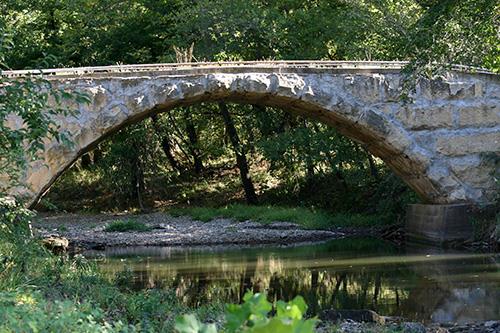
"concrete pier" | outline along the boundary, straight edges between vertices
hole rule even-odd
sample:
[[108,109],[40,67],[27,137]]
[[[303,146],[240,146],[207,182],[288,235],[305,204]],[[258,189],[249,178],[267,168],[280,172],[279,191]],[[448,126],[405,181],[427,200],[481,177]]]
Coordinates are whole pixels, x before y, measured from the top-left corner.
[[471,215],[471,206],[467,204],[440,204],[436,205],[430,204],[413,204],[408,206],[407,211],[406,229],[408,237],[414,240],[442,244],[453,241],[465,240],[472,237],[473,233],[473,228],[470,219]]

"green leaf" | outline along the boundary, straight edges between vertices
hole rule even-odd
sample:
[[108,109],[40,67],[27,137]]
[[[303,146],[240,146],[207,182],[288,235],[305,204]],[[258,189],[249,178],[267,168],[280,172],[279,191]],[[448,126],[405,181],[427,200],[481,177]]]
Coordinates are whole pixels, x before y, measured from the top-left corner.
[[174,327],[177,333],[217,333],[217,330],[215,324],[206,324],[202,323],[197,319],[195,315],[190,314],[188,315],[184,315],[177,318]]
[[293,319],[301,319],[307,310],[307,306],[304,300],[301,296],[296,296],[293,300],[287,303],[280,301],[277,302],[277,315],[279,318],[283,317]]

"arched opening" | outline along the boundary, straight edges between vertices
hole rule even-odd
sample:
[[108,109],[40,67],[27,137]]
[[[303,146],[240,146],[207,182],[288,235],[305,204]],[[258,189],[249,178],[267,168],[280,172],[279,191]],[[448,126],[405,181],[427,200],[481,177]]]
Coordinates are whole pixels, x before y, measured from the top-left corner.
[[[354,132],[356,124],[348,124],[342,118],[330,117],[328,111],[319,109],[300,101],[283,99],[243,99],[241,94],[224,99],[184,100],[174,105],[156,105],[139,116],[126,121],[79,152],[67,177],[56,183],[54,192],[48,195],[48,202],[58,206],[58,202],[66,201],[65,210],[109,210],[111,204],[126,210],[132,207],[161,208],[167,206],[216,206],[245,202],[244,188],[241,184],[241,166],[235,152],[242,148],[259,203],[285,206],[305,206],[348,214],[386,214],[390,220],[402,216],[405,204],[415,197],[388,168],[382,166],[383,162],[369,152],[375,140],[370,132],[358,133],[354,137],[365,141],[359,143],[341,134]],[[234,147],[221,111],[225,107],[235,125],[240,147]],[[80,187],[68,188],[76,182]]]
[[443,193],[425,176],[426,162],[409,137],[408,133],[385,115],[385,108],[398,106],[398,88],[391,88],[391,80],[399,79],[392,75],[382,78],[369,75],[328,77],[314,73],[305,75],[265,73],[254,73],[253,68],[251,73],[244,73],[201,74],[195,73],[190,75],[157,77],[153,80],[147,76],[111,78],[96,78],[92,80],[74,79],[68,84],[79,89],[85,89],[91,93],[92,103],[81,108],[77,119],[65,119],[65,126],[72,133],[75,144],[72,149],[56,143],[48,146],[45,156],[46,165],[31,169],[28,181],[34,193],[35,202],[68,167],[82,155],[92,150],[98,143],[126,126],[178,107],[221,101],[284,109],[292,114],[317,121],[333,127],[340,133],[362,145],[364,149],[385,161],[390,168],[426,201],[437,202],[443,198]]

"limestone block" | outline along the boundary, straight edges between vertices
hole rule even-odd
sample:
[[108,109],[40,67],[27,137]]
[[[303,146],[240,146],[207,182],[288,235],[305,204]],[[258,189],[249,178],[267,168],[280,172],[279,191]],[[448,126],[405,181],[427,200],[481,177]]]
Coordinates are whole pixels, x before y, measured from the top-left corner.
[[463,107],[458,109],[458,125],[463,128],[464,127],[486,127],[497,126],[500,122],[500,105],[498,104],[493,103],[489,104],[473,105]]
[[398,75],[394,75],[388,74],[385,79],[384,86],[384,91],[383,102],[387,103],[388,102],[401,102],[401,95],[402,89],[400,76]]
[[117,126],[128,117],[129,111],[131,115],[132,114],[140,112],[140,108],[137,104],[134,99],[131,99],[130,102],[125,105],[119,104],[111,106],[104,112],[100,114],[99,124],[102,129],[106,131],[106,129],[111,128]]
[[351,122],[355,122],[361,117],[362,111],[362,106],[358,104],[354,101],[338,95],[334,94],[331,99],[328,103],[326,108],[333,113],[333,117],[338,116],[345,120],[350,120]]
[[440,154],[451,156],[459,156],[483,152],[496,152],[500,151],[500,126],[497,131],[486,133],[469,134],[467,133],[459,133],[451,135],[439,136],[436,140],[436,149]]
[[480,84],[476,85],[474,82],[462,81],[457,82],[448,82],[448,85],[450,93],[450,97],[456,99],[462,99],[467,98],[476,97],[476,93],[481,96],[482,90]]
[[355,75],[351,78],[345,81],[346,82],[344,86],[347,91],[354,96],[360,100],[367,103],[374,103],[379,102],[386,89],[384,76],[374,74],[370,75]]
[[428,170],[427,175],[433,183],[437,184],[440,188],[448,190],[453,189],[459,187],[459,183],[457,179],[450,172],[449,167],[442,165],[432,165]]
[[450,94],[449,83],[441,79],[432,80],[426,79],[421,79],[416,87],[416,98],[419,99],[430,100],[447,99]]
[[275,74],[277,81],[277,85],[274,93],[280,96],[293,98],[301,94],[305,87],[306,83],[303,79],[297,75],[291,74]]
[[392,126],[389,121],[384,114],[381,114],[374,110],[370,108],[369,109],[365,109],[358,120],[359,124],[364,125],[372,131],[385,138],[387,134],[391,131]]
[[404,129],[394,126],[390,126],[390,130],[386,134],[384,142],[386,142],[388,146],[392,147],[396,151],[409,153],[409,154],[413,155],[413,152],[409,152],[408,149],[413,143],[414,139],[410,136],[408,134]]
[[495,182],[493,174],[495,170],[500,167],[499,162],[492,158],[487,158],[478,154],[476,155],[466,156],[459,158],[450,159],[450,166],[453,173],[463,182],[476,188],[495,188]]
[[204,76],[198,76],[192,77],[188,76],[180,80],[178,84],[180,91],[182,91],[184,98],[192,98],[203,94],[207,92],[206,87],[206,81]]
[[245,80],[241,83],[243,83],[244,90],[247,92],[260,93],[266,93],[271,83],[270,79],[268,74],[259,74],[257,75],[251,75],[245,76]]
[[422,107],[410,106],[401,109],[395,114],[396,119],[400,121],[405,128],[413,130],[427,130],[441,128],[451,128],[453,125],[453,113],[450,105],[434,106],[430,105]]

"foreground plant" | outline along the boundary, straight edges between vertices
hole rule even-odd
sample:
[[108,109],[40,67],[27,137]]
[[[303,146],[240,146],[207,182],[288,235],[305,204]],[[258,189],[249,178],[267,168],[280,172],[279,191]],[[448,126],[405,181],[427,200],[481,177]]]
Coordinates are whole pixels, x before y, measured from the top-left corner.
[[[268,315],[273,310],[273,306],[267,299],[265,294],[255,293],[248,291],[244,296],[244,303],[240,305],[236,304],[227,304],[225,316],[226,321],[224,326],[220,332],[235,333],[239,332],[260,333],[313,333],[317,323],[317,319],[303,319],[303,316],[307,310],[307,306],[304,300],[301,296],[297,296],[290,302],[277,301],[274,317]],[[190,314],[178,318],[176,322],[175,328],[178,333],[217,333],[217,329],[215,324],[205,324],[201,322],[194,315]]]

